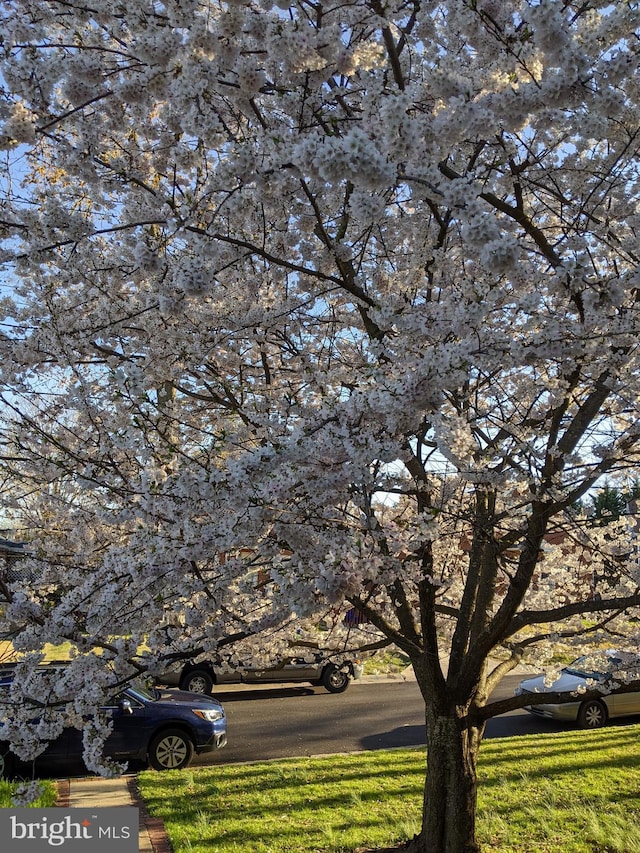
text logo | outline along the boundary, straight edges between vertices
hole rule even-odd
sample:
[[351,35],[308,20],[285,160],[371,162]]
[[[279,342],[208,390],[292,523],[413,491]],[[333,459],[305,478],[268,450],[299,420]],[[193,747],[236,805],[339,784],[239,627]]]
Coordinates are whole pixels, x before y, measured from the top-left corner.
[[12,853],[40,853],[58,850],[64,853],[87,853],[90,841],[92,853],[138,853],[139,819],[138,809],[131,807],[108,807],[104,808],[74,808],[70,809],[56,808],[40,809],[30,808],[0,809],[0,847]]

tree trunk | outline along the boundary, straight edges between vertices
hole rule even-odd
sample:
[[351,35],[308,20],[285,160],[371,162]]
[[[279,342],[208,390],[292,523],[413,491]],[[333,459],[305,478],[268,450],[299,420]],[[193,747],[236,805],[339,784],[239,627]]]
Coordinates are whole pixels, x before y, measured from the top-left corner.
[[427,770],[424,793],[422,830],[408,847],[411,853],[479,853],[480,848],[476,840],[477,770],[478,753],[484,727],[471,726],[462,709],[452,709],[450,714],[433,714],[427,709]]

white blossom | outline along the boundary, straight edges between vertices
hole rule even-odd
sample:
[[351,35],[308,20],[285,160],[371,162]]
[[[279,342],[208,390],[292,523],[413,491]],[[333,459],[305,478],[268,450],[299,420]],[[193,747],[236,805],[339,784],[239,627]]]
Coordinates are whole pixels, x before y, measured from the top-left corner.
[[[633,4],[452,2],[422,6],[320,3],[315,16],[300,2],[103,2],[91,12],[79,5],[3,0],[0,110],[3,181],[0,258],[7,275],[1,305],[4,512],[29,542],[28,583],[8,583],[2,621],[21,660],[5,730],[17,753],[31,758],[64,722],[85,731],[85,760],[98,773],[120,772],[100,754],[109,727],[92,713],[116,686],[161,668],[169,655],[221,655],[227,663],[274,661],[295,636],[307,636],[341,654],[356,642],[343,613],[356,606],[372,618],[357,640],[387,637],[402,645],[439,695],[423,690],[430,714],[484,703],[485,661],[533,647],[535,664],[627,636],[632,648],[640,593],[634,516],[600,527],[584,508],[605,477],[633,478],[638,462],[638,195],[637,152],[638,59]],[[56,686],[37,679],[47,642],[66,643],[73,660]],[[439,659],[451,654],[466,695],[452,703]],[[57,712],[34,715],[26,700],[36,687]]]

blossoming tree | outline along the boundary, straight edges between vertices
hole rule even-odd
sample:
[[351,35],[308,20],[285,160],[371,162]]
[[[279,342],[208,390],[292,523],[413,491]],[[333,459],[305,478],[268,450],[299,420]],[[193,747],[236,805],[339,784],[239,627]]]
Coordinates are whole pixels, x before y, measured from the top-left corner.
[[[573,508],[605,475],[613,480],[638,463],[638,366],[638,3],[502,0],[357,0],[347,5],[329,0],[104,0],[100,3],[2,0],[0,142],[5,152],[1,220],[6,283],[2,303],[3,495],[36,535],[27,583],[5,584],[5,625],[24,660],[13,690],[28,696],[45,641],[72,643],[72,662],[51,690],[67,714],[41,712],[36,733],[17,717],[5,728],[19,754],[33,754],[36,737],[52,737],[63,720],[85,727],[100,698],[126,679],[195,650],[271,659],[297,627],[323,626],[324,642],[352,642],[340,616],[345,601],[410,657],[425,701],[428,753],[422,830],[412,844],[417,853],[475,852],[476,761],[486,719],[525,701],[490,702],[492,689],[526,652],[560,639],[604,643],[608,632],[631,639],[629,617],[640,603],[640,579],[628,525],[589,526]],[[107,768],[88,739],[87,762],[95,769]],[[257,582],[253,568],[267,565],[270,583]]]

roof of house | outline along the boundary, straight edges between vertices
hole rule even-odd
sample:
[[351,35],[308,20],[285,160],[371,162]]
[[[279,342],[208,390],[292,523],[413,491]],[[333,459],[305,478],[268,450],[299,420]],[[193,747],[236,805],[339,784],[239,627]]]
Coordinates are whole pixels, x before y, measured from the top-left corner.
[[0,554],[14,554],[21,555],[25,553],[25,542],[14,542],[0,537]]

